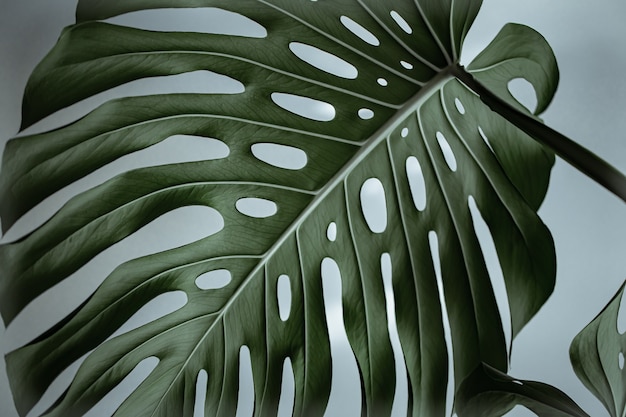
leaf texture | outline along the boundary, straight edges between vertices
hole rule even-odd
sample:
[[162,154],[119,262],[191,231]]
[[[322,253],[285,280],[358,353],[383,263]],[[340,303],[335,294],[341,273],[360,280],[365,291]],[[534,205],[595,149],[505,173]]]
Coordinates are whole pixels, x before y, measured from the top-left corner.
[[[130,97],[110,101],[74,123],[52,131],[12,140],[5,150],[0,187],[0,211],[4,230],[46,197],[112,161],[180,134],[219,139],[230,148],[224,159],[147,167],[126,172],[69,200],[48,222],[22,240],[1,247],[0,313],[7,324],[29,303],[82,267],[100,253],[162,215],[182,206],[209,206],[221,212],[224,230],[188,245],[121,264],[77,310],[44,335],[8,355],[7,365],[18,412],[25,416],[64,369],[89,352],[69,389],[45,416],[82,415],[146,358],[157,357],[159,365],[116,411],[117,416],[193,416],[196,380],[201,369],[208,373],[205,415],[234,416],[237,405],[239,355],[242,345],[250,349],[257,416],[277,414],[284,360],[291,359],[295,383],[294,415],[323,415],[329,397],[332,363],[320,268],[325,258],[335,259],[341,272],[343,323],[360,371],[364,415],[389,416],[393,403],[395,374],[380,256],[390,255],[397,327],[409,384],[409,415],[444,416],[447,384],[459,385],[481,362],[506,373],[508,354],[501,318],[473,223],[472,204],[488,226],[497,250],[507,290],[514,337],[553,292],[555,268],[552,238],[536,213],[545,193],[554,156],[486,107],[474,93],[454,77],[462,43],[481,1],[291,1],[141,0],[135,1],[79,1],[76,25],[65,29],[56,46],[31,75],[24,99],[24,127],[85,98],[136,79],[205,70],[229,76],[246,86],[241,94],[177,94]],[[469,68],[498,93],[509,80],[527,72],[540,97],[540,108],[547,106],[558,79],[554,57],[541,36],[524,26],[508,25]],[[246,16],[264,27],[268,35],[261,38],[193,33],[158,33],[95,21],[138,10],[175,7],[217,7]],[[113,339],[109,337],[148,301],[171,291],[184,291],[188,301],[181,309]],[[298,58],[289,48],[292,41],[315,46],[358,68],[354,80],[325,72]],[[268,164],[253,155],[251,146],[266,142],[294,147],[307,153],[307,165],[295,172]],[[333,105],[334,117],[327,121],[312,120],[281,108],[272,98],[276,93],[307,97]],[[381,181],[386,216],[383,230],[374,230],[365,216],[360,192],[368,179]],[[250,217],[237,209],[237,202],[246,197],[275,202],[278,212],[265,218]],[[276,292],[278,277],[288,275],[293,305],[286,321],[280,318]],[[228,269],[232,280],[222,288],[204,290],[195,281],[206,272]],[[376,36],[379,47],[363,41],[341,22],[347,16]],[[444,316],[449,317],[455,381],[449,381]],[[418,202],[412,189],[415,161],[423,177],[425,201]],[[391,11],[399,13],[411,27],[411,35],[394,22]],[[431,242],[435,241],[440,265],[434,264]],[[521,48],[501,47],[513,38]],[[327,233],[331,223],[337,230],[332,240]],[[372,117],[358,116],[367,109]]]
[[607,305],[574,339],[570,347],[570,357],[575,373],[583,383],[603,404],[611,416],[623,416],[626,411],[626,372],[624,368],[624,352],[626,348],[626,336],[618,331],[618,317],[620,313],[620,305],[624,292],[625,285],[622,287]]
[[458,413],[459,417],[470,417],[479,416],[483,417],[502,416],[516,405],[522,405],[537,415],[543,417],[590,417],[574,401],[561,391],[549,385],[539,382],[517,380],[482,363],[462,384],[457,397],[459,402]]

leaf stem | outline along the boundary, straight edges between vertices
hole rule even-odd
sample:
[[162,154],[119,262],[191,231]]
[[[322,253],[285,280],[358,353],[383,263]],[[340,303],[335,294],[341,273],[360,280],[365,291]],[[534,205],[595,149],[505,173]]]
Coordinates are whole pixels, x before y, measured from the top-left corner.
[[562,134],[547,126],[537,119],[520,111],[493,93],[478,81],[468,72],[461,65],[451,68],[451,73],[478,95],[483,102],[493,111],[500,115],[540,143],[551,149],[560,157],[590,178],[597,182],[626,203],[626,176],[617,169],[590,151]]

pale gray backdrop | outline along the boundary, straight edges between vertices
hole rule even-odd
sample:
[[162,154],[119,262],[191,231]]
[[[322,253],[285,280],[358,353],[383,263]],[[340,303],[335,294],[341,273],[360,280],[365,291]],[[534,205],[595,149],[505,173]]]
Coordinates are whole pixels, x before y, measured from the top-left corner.
[[[540,213],[554,235],[558,258],[557,288],[552,298],[515,341],[511,372],[516,378],[538,380],[555,385],[569,394],[592,416],[607,415],[598,401],[579,383],[569,365],[568,346],[575,334],[599,312],[626,277],[626,205],[561,161],[556,162],[548,195]],[[555,50],[561,71],[561,83],[554,102],[544,116],[546,123],[581,143],[626,172],[626,42],[626,2],[619,0],[574,1],[570,0],[529,0],[522,2],[511,0],[485,0],[480,14],[466,42],[464,60],[465,64],[490,41],[504,23],[511,21],[527,24],[542,33]],[[62,27],[72,23],[75,0],[0,0],[0,147],[17,132],[20,118],[20,99],[29,73],[55,41]],[[48,296],[45,305],[28,309],[0,337],[0,349],[5,353],[29,340],[71,310],[73,295],[92,290],[99,281],[78,276]],[[174,243],[191,241],[220,226],[213,213],[202,212],[190,217],[187,212],[180,215],[175,214],[156,226],[161,234],[174,235]],[[340,382],[341,391],[334,389],[328,416],[358,415],[348,413],[351,398],[358,402],[358,383]],[[15,227],[1,242],[11,241],[41,222],[46,211],[56,207],[78,187],[47,200],[45,209],[36,211]],[[134,256],[167,248],[154,241],[154,233],[147,229],[133,244],[144,248],[128,254],[133,242],[120,246],[112,257]],[[4,417],[18,416],[12,404],[2,358],[0,368],[0,415]],[[123,393],[117,393],[89,415],[99,416],[111,411],[123,400]],[[194,158],[183,151],[173,156],[170,149],[160,148],[167,155],[150,154],[163,162]],[[91,271],[110,271],[114,261],[100,257],[90,264]],[[37,126],[40,130],[74,118],[70,112]],[[338,355],[347,355],[340,328],[334,346]],[[53,390],[36,409],[41,412],[55,400]],[[175,91],[196,89],[192,79],[190,85],[181,84],[169,87]],[[201,22],[196,19],[194,28],[201,24],[225,26],[223,20]],[[355,371],[347,359],[343,373],[347,379]],[[134,166],[127,162],[102,175],[110,176],[114,171]],[[510,415],[521,416],[532,414],[517,408]],[[250,386],[242,388],[242,398],[250,395]],[[244,417],[249,409],[249,401],[239,412]],[[150,246],[136,244],[144,239],[152,242]],[[58,396],[64,387],[61,382],[56,390]],[[136,87],[139,94],[146,85]],[[622,329],[626,329],[626,320],[622,320]]]

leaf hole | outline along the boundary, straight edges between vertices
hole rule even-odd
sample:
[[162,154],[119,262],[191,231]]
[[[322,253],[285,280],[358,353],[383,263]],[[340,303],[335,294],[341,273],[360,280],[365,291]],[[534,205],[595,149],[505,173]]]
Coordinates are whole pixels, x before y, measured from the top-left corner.
[[185,306],[188,301],[187,294],[183,291],[171,291],[157,296],[145,304],[135,313],[107,339],[109,340],[115,337],[132,331],[168,315],[175,312]]
[[110,391],[95,404],[83,417],[97,417],[113,415],[131,393],[133,393],[150,375],[155,369],[159,363],[158,357],[149,357],[139,362],[134,368],[115,388]]
[[280,107],[292,113],[302,117],[317,121],[330,121],[334,119],[336,114],[334,106],[328,103],[307,97],[284,93],[272,93],[271,98],[274,103]]
[[622,295],[618,312],[617,323],[617,331],[621,334],[625,334],[626,332],[626,298]]
[[381,270],[385,294],[388,328],[395,362],[396,388],[392,410],[392,416],[402,416],[407,415],[408,383],[403,352],[397,328],[395,308],[395,299],[393,286],[392,267],[391,257],[389,253],[383,253],[380,260]]
[[379,46],[380,42],[376,36],[371,32],[358,23],[346,16],[341,16],[340,21],[343,25],[347,29],[362,40],[367,43],[373,46]]
[[358,112],[358,115],[361,119],[366,120],[372,119],[374,116],[374,112],[370,109],[365,108],[361,108]]
[[198,288],[202,290],[214,290],[226,287],[232,280],[232,275],[230,271],[225,269],[218,269],[216,270],[209,271],[200,275],[196,278],[195,283]]
[[252,197],[240,198],[236,203],[236,209],[241,213],[247,216],[255,218],[265,218],[270,217],[276,214],[278,210],[276,203],[272,201],[260,198]]
[[522,381],[517,380],[513,379],[512,382],[513,383],[517,385],[523,386],[524,385]]
[[480,126],[478,126],[478,131],[480,136],[483,140],[486,145],[488,146],[492,153],[493,153],[493,149],[489,139],[484,132]]
[[230,35],[257,38],[263,38],[267,36],[267,31],[263,26],[251,19],[241,14],[217,8],[203,7],[195,8],[171,8],[134,11],[108,19],[108,23],[134,27],[145,30],[171,32],[193,32]]
[[293,409],[295,404],[295,378],[291,360],[288,356],[283,363],[283,367],[281,391],[277,416],[280,417],[291,417],[293,413]]
[[377,83],[381,86],[385,87],[388,86],[388,81],[384,78],[378,78],[377,81]]
[[537,106],[537,98],[536,93],[534,88],[530,82],[523,78],[514,78],[508,82],[507,86],[510,93],[516,100],[530,111],[534,112]]
[[403,127],[405,128],[402,128],[401,132],[401,136],[402,138],[406,138],[407,137],[409,133],[409,129],[407,127]]
[[299,170],[305,167],[308,161],[308,158],[306,152],[298,148],[274,143],[256,143],[251,146],[251,151],[256,158],[270,165],[280,168],[291,170]]
[[409,156],[406,161],[406,171],[413,202],[417,210],[422,211],[426,208],[426,185],[422,170],[418,160],[415,156]]
[[402,60],[400,63],[405,69],[410,70],[414,68],[413,64],[410,63],[406,61]]
[[279,310],[279,315],[282,321],[286,321],[290,315],[292,300],[291,284],[290,279],[288,275],[283,274],[278,277],[277,286],[277,298]]
[[455,172],[457,168],[457,162],[454,154],[448,142],[445,137],[439,130],[436,134],[437,141],[444,157],[446,163],[451,171]]
[[[165,140],[141,151],[141,159],[146,158],[150,158],[150,164],[145,164],[145,166],[153,166],[179,163],[222,159],[228,157],[230,153],[230,148],[223,141],[213,138],[191,135],[185,135],[181,134],[170,136]],[[137,160],[138,152],[132,153],[133,159]]]
[[618,357],[618,365],[620,369],[620,370],[624,370],[625,361],[625,357],[623,353],[621,352],[619,352]]
[[368,178],[363,184],[360,191],[361,206],[364,217],[369,228],[374,233],[381,233],[385,231],[387,226],[387,213],[385,193],[384,188],[381,182],[378,178]]
[[244,345],[240,348],[239,355],[239,385],[237,405],[236,417],[248,417],[254,415],[254,399],[255,397],[253,379],[253,375],[250,352],[249,348]]
[[460,114],[464,115],[466,111],[460,99],[456,98],[455,98],[454,102],[457,110]]
[[399,13],[394,10],[390,12],[390,14],[393,19],[396,23],[402,30],[408,34],[412,34],[412,29],[408,23]]
[[468,201],[468,206],[472,220],[474,231],[479,243],[480,248],[485,262],[501,320],[507,348],[510,348],[512,341],[512,329],[510,309],[504,277],[494,241],[491,232],[478,207],[473,196],[469,196]]
[[296,42],[291,42],[289,45],[290,50],[300,59],[318,69],[339,77],[349,79],[356,79],[358,75],[358,71],[356,67],[348,62],[330,53],[313,46]]
[[342,279],[339,267],[334,259],[327,257],[322,260],[321,266],[322,286],[325,312],[330,339],[330,346],[332,361],[332,372],[331,391],[326,415],[339,416],[354,414],[353,404],[361,404],[361,392],[359,384],[355,382],[360,380],[359,370],[346,334],[343,316],[342,295]]
[[455,385],[454,378],[454,373],[451,330],[447,306],[444,289],[439,248],[438,237],[434,231],[430,231],[428,234],[429,245],[435,273],[437,284],[443,324],[444,330],[444,335],[446,343],[448,360],[448,381],[446,397],[446,411],[445,415],[451,415],[454,396],[454,389]]
[[332,242],[335,242],[337,237],[337,226],[335,222],[331,222],[328,226],[327,228],[326,235],[328,240]]
[[208,375],[206,370],[203,369],[199,371],[197,376],[196,383],[195,397],[193,417],[205,417],[205,413],[206,399],[208,383]]

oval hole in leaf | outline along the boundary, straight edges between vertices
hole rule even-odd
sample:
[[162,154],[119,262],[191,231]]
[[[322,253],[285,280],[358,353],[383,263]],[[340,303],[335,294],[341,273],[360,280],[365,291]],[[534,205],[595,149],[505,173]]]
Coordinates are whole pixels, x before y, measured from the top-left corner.
[[281,391],[277,416],[280,417],[291,417],[293,413],[293,409],[295,402],[295,379],[291,360],[288,356],[283,363],[283,367]]
[[187,294],[183,291],[171,291],[157,296],[145,304],[135,313],[106,340],[108,340],[125,333],[132,331],[161,318],[178,310],[186,305],[188,300]]
[[263,38],[267,36],[267,31],[263,26],[251,19],[241,14],[217,8],[202,7],[194,8],[169,8],[134,11],[108,19],[107,22],[119,25],[134,27],[141,29],[153,31],[180,32],[193,32],[231,35],[258,38]]
[[374,233],[380,233],[384,232],[387,226],[387,213],[386,200],[384,188],[381,182],[378,178],[368,178],[363,184],[360,191],[361,206],[364,217],[369,228]]
[[251,151],[256,158],[266,163],[279,168],[294,170],[298,170],[304,168],[308,161],[307,153],[302,150],[294,147],[272,143],[256,143],[251,146]]
[[378,78],[377,81],[378,84],[384,87],[386,87],[388,85],[388,81],[384,78]]
[[291,287],[290,279],[288,275],[283,274],[278,277],[277,286],[277,298],[279,310],[279,315],[282,321],[286,321],[289,317],[291,309],[292,298]]
[[277,213],[277,207],[276,203],[266,199],[258,198],[250,197],[252,198],[243,198],[239,199],[236,203],[236,207],[239,212],[250,217],[259,218],[265,218],[270,217]]
[[230,271],[225,269],[218,269],[216,270],[210,271],[200,275],[196,278],[195,283],[198,288],[204,290],[218,289],[222,288],[226,286],[230,283],[232,279],[232,275]]
[[327,237],[329,241],[333,242],[336,240],[337,234],[337,226],[335,222],[331,222],[328,226],[326,233]]
[[390,14],[393,19],[396,23],[402,30],[408,34],[412,34],[412,29],[408,23],[399,13],[394,10],[390,12]]
[[406,171],[413,202],[417,210],[422,211],[426,208],[426,186],[422,170],[418,160],[415,156],[409,156],[406,161]]
[[456,171],[457,167],[457,162],[454,154],[448,142],[445,137],[439,130],[436,134],[437,141],[442,152],[446,163],[452,172]]
[[237,408],[236,417],[248,417],[254,415],[254,394],[253,375],[250,352],[248,347],[244,345],[240,348],[239,355],[239,384]]
[[618,365],[621,371],[622,370],[624,369],[625,362],[625,358],[623,353],[621,351],[618,355]]
[[404,60],[400,62],[401,64],[405,69],[409,70],[413,69],[413,64],[412,64]]
[[365,42],[371,45],[375,46],[379,46],[380,42],[376,36],[371,32],[353,20],[346,16],[341,16],[340,21],[348,30]]
[[507,86],[509,91],[514,98],[521,104],[525,107],[532,112],[534,112],[537,106],[537,100],[536,93],[534,88],[530,82],[523,78],[514,78],[508,82]]
[[359,117],[364,120],[368,120],[373,118],[374,117],[374,113],[371,109],[363,108],[358,111],[358,113]]
[[334,106],[328,103],[307,97],[284,93],[272,93],[271,96],[272,101],[280,107],[299,116],[318,121],[329,121],[333,120],[336,114]]
[[208,375],[205,369],[201,369],[198,374],[196,381],[196,388],[195,395],[194,410],[193,417],[205,417],[205,409],[206,399],[208,380]]
[[139,362],[135,367],[115,388],[110,391],[95,404],[83,417],[94,417],[109,416],[113,415],[130,394],[135,391],[144,380],[152,373],[159,363],[159,359],[155,357],[149,357]]
[[402,138],[406,138],[407,137],[409,133],[409,129],[405,127],[403,128],[402,128],[401,132],[401,136]]
[[465,114],[465,109],[460,99],[456,98],[455,97],[454,104],[455,102],[455,106],[458,112],[463,115]]
[[325,415],[336,416],[357,415],[354,411],[354,404],[361,404],[361,390],[359,384],[354,382],[359,380],[359,370],[346,334],[343,317],[342,294],[342,280],[340,270],[334,259],[326,257],[322,260],[321,267],[322,285],[325,311],[330,339],[330,346],[332,361],[332,380],[330,397]]
[[356,79],[358,75],[358,71],[356,67],[348,62],[332,54],[310,45],[296,42],[291,42],[289,45],[290,50],[299,58],[305,62],[321,70],[336,76],[348,79]]

